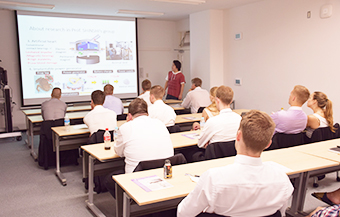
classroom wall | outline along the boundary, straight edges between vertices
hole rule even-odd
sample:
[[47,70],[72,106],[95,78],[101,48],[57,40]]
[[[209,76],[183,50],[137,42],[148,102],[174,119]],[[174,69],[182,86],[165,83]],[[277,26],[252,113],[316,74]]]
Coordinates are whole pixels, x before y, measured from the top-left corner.
[[[189,31],[189,23],[188,19],[177,21],[164,21],[156,20],[138,19],[138,36],[139,58],[139,66],[142,71],[139,79],[141,84],[143,79],[147,78],[151,81],[153,85],[157,84],[164,85],[167,72],[171,70],[172,60],[178,58],[178,52],[173,49],[178,47],[180,40],[178,31]],[[0,10],[0,58],[2,61],[0,65],[8,71],[9,84],[12,88],[13,100],[16,104],[13,109],[13,126],[22,129],[26,128],[24,116],[20,109],[21,105],[20,80],[18,49],[16,35],[15,12],[8,10]],[[190,52],[188,51],[183,56],[184,66],[183,66],[185,74],[190,81],[190,65],[189,67]],[[4,128],[4,116],[0,113],[0,128]],[[0,103],[0,111],[2,106]]]
[[[225,65],[224,69],[225,77],[224,83],[231,86],[235,91],[236,108],[259,109],[268,113],[289,107],[288,100],[290,92],[296,84],[304,85],[312,92],[318,90],[327,94],[329,99],[333,101],[334,116],[335,122],[340,122],[340,97],[338,97],[337,89],[340,79],[340,2],[335,0],[285,0],[266,0],[224,11],[224,48],[225,52],[224,59]],[[321,6],[330,3],[333,7],[333,15],[326,19],[321,19],[319,15]],[[234,78],[242,78],[242,86],[234,86]],[[235,33],[243,33],[243,40],[234,40]],[[312,110],[305,105],[303,109],[307,114],[311,114]],[[307,11],[311,11],[311,18],[307,19]]]

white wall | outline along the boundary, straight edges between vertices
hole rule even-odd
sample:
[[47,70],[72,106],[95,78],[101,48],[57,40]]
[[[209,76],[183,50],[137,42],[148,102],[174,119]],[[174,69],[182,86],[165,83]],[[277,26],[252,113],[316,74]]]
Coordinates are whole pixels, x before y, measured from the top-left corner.
[[[178,31],[185,31],[189,30],[189,24],[188,19],[175,22],[176,21],[159,21],[155,20],[139,19],[138,22],[138,31],[139,61],[139,65],[143,70],[140,79],[140,84],[145,79],[150,79],[153,85],[159,84],[164,86],[166,73],[171,70],[172,61],[177,58],[178,52],[173,50],[178,47],[180,40],[178,35]],[[23,114],[20,110],[21,105],[20,80],[19,61],[15,19],[15,14],[13,11],[5,10],[0,10],[0,27],[1,31],[0,38],[0,59],[3,61],[0,65],[8,71],[9,84],[13,90],[13,100],[18,105],[14,107],[13,116],[13,125],[21,129],[25,129],[25,119]],[[189,60],[190,56],[187,51],[184,64],[185,73],[190,74]],[[4,116],[0,114],[0,128],[4,128]]]
[[197,77],[201,78],[203,82],[202,87],[208,90],[213,86],[218,86],[223,84],[224,77],[223,68],[224,70],[223,53],[223,10],[208,10],[206,11],[198,12],[190,15],[190,32],[191,66],[191,77]]
[[[335,122],[340,122],[340,97],[338,97],[337,88],[340,78],[340,2],[335,0],[289,0],[285,1],[279,0],[266,0],[260,2],[224,11],[224,45],[225,55],[224,59],[225,83],[233,88],[235,92],[236,108],[258,109],[268,112],[277,111],[282,107],[286,109],[289,107],[288,102],[289,93],[296,84],[305,85],[311,92],[319,90],[327,94],[329,99],[333,101]],[[327,3],[333,5],[333,16],[327,19],[319,18],[320,7]],[[238,41],[234,40],[234,33],[243,32],[243,39]],[[242,78],[242,86],[234,86],[234,78]],[[304,105],[303,109],[310,115],[313,111]],[[310,19],[307,19],[307,11],[311,11],[312,15]]]

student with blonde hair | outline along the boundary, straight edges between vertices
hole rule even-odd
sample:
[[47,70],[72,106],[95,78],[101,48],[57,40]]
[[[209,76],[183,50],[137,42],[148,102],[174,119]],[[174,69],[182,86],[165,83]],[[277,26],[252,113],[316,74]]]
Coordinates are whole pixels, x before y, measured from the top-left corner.
[[[205,121],[206,121],[211,117],[215,116],[219,114],[219,111],[216,105],[215,96],[216,98],[216,91],[218,87],[215,86],[210,89],[210,101],[213,103],[208,106],[209,107],[204,108],[203,112],[202,113],[202,118],[203,116]],[[193,125],[192,129],[195,130],[201,129],[200,128],[200,124],[197,122],[196,121]]]
[[311,137],[314,130],[318,128],[329,127],[332,132],[336,132],[333,126],[333,113],[332,104],[331,100],[328,99],[326,94],[325,94],[321,92],[317,91],[313,93],[312,93],[309,99],[308,98],[307,106],[313,110],[314,114],[308,115],[307,127],[307,131],[306,135],[310,138]]

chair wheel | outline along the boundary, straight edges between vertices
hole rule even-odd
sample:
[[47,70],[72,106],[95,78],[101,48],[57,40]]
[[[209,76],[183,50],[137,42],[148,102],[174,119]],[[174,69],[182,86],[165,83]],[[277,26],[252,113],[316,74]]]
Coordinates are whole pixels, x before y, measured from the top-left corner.
[[317,183],[313,183],[313,187],[316,188],[320,185]]
[[338,177],[337,176],[336,181],[340,182],[340,177]]

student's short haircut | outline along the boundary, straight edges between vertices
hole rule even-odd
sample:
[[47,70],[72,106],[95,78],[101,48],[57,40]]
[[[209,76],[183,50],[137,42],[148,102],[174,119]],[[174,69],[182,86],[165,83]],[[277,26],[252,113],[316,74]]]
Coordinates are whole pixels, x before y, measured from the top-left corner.
[[104,87],[104,91],[105,95],[112,95],[114,90],[114,87],[110,84],[106,84]]
[[150,95],[152,95],[157,99],[162,99],[165,93],[164,88],[159,85],[156,85],[152,87],[150,91]]
[[181,62],[177,60],[174,60],[173,62],[179,72],[181,69]]
[[191,83],[195,85],[195,87],[201,87],[202,83],[202,80],[201,79],[196,77],[197,78],[193,78],[191,81]]
[[105,94],[104,92],[100,90],[95,90],[97,91],[93,91],[91,95],[91,99],[95,105],[103,105],[103,104],[105,100]]
[[147,104],[144,99],[139,98],[134,99],[131,103],[130,103],[128,108],[128,112],[133,116],[136,114],[144,114],[144,113],[148,114],[148,108]]
[[224,104],[228,105],[231,104],[231,103],[233,99],[234,92],[233,92],[232,88],[231,88],[227,86],[221,85],[223,86],[218,87],[216,91],[216,97],[221,100]]
[[296,85],[293,90],[294,95],[297,97],[297,102],[303,104],[307,101],[310,95],[310,94],[309,90],[305,87],[301,85]]
[[147,79],[145,79],[144,81],[143,79],[142,86],[143,90],[146,91],[151,89],[151,81]]
[[59,87],[55,87],[52,91],[52,92],[51,96],[54,98],[60,98],[61,96],[61,89]]
[[250,149],[254,153],[262,152],[266,148],[270,141],[273,135],[275,127],[275,124],[272,119],[269,115],[263,112],[256,110],[251,110],[244,115],[241,120],[239,129],[242,133],[242,137],[246,147]]

